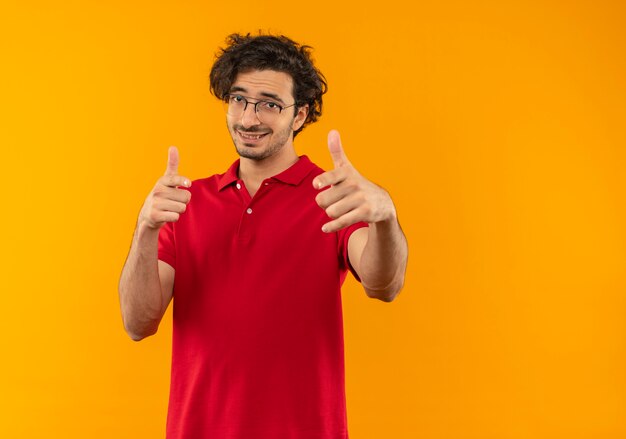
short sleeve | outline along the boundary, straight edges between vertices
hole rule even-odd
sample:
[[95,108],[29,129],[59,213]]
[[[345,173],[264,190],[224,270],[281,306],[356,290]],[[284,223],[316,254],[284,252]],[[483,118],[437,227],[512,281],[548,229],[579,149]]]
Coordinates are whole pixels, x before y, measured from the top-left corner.
[[158,259],[170,265],[175,269],[176,267],[176,255],[174,223],[168,222],[160,229],[158,243]]
[[352,266],[349,260],[348,249],[348,245],[349,239],[352,233],[357,230],[364,227],[368,227],[368,224],[364,222],[358,222],[337,232],[338,234],[338,255],[340,259],[341,267],[343,269],[349,270],[352,273],[356,280],[360,282],[360,278]]

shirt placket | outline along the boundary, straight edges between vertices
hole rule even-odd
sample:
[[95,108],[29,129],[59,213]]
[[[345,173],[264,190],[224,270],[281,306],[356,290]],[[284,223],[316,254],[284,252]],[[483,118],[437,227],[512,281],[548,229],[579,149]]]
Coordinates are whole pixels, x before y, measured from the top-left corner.
[[256,193],[254,197],[250,197],[249,193],[245,186],[243,180],[237,180],[235,187],[240,194],[242,202],[242,210],[237,235],[240,242],[246,243],[250,241],[254,229],[255,211],[258,205],[259,198],[265,194],[271,185],[269,181],[262,182],[261,186]]

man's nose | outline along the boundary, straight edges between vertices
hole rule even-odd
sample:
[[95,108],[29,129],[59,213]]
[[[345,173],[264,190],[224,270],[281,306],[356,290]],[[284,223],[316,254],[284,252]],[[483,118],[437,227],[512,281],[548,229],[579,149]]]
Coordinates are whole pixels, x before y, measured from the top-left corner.
[[246,107],[243,112],[241,119],[241,124],[245,127],[249,127],[257,125],[261,123],[256,112],[255,104],[248,102]]

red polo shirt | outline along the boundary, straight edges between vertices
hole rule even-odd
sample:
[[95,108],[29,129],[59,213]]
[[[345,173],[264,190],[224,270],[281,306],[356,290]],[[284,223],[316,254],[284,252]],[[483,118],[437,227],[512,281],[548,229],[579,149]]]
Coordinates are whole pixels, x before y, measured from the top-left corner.
[[192,197],[187,210],[176,223],[169,223],[161,229],[159,240],[159,259],[175,267],[172,369],[167,431],[167,438],[264,439],[344,439],[348,437],[346,420],[342,318],[340,287],[349,268],[347,245],[350,233],[366,224],[360,223],[336,233],[326,234],[320,228],[330,219],[314,200],[318,191],[312,185],[313,178],[324,171],[303,155],[290,169],[264,181],[252,199],[238,176],[238,160],[225,173],[196,181],[190,189]]

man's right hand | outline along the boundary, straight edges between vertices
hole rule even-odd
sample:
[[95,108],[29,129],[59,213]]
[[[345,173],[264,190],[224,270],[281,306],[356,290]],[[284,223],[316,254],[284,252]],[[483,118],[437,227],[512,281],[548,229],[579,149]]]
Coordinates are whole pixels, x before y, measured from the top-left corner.
[[167,222],[174,222],[178,221],[180,214],[184,213],[191,197],[191,193],[184,189],[180,189],[177,187],[185,187],[187,188],[191,186],[190,180],[182,176],[178,175],[178,169],[179,157],[177,148],[173,146],[169,148],[168,157],[167,169],[163,177],[160,178],[146,199],[139,215],[138,223],[139,227],[143,224],[149,228],[157,230]]

